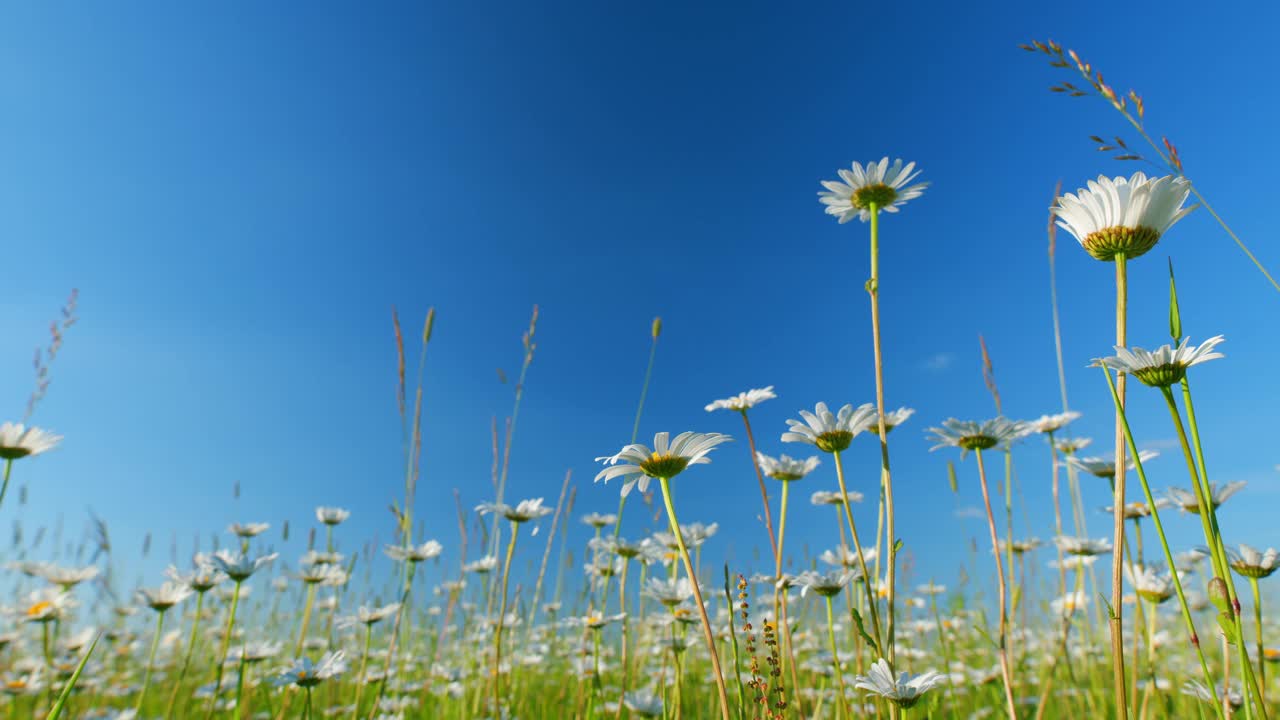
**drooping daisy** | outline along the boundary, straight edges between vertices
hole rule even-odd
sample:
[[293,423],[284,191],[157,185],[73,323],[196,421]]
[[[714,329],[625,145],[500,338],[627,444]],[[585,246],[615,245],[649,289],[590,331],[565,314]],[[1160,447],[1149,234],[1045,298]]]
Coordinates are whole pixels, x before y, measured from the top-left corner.
[[[1066,458],[1066,462],[1077,469],[1100,478],[1111,478],[1115,476],[1115,462],[1114,457],[1080,457],[1072,455]],[[1143,450],[1139,452],[1138,461],[1145,463],[1159,455],[1159,451],[1149,450]],[[1130,470],[1136,469],[1136,464],[1131,456],[1126,456],[1126,468]]]
[[482,503],[475,508],[481,514],[494,513],[503,515],[508,520],[515,523],[522,523],[547,516],[552,513],[553,509],[542,505],[544,498],[538,498],[522,500],[514,508],[504,503]]
[[0,459],[11,461],[25,457],[38,455],[55,447],[64,438],[60,436],[33,426],[29,427],[21,423],[6,422],[0,425]]
[[[1248,481],[1234,481],[1221,486],[1216,483],[1210,483],[1209,488],[1210,502],[1215,510],[1219,507],[1228,499],[1246,486]],[[1184,512],[1192,514],[1199,514],[1201,509],[1198,497],[1194,492],[1180,488],[1169,488],[1167,492],[1169,496]]]
[[777,397],[772,385],[764,388],[748,390],[732,397],[713,401],[705,406],[707,413],[720,409],[734,410],[744,412],[760,403]]
[[819,457],[813,456],[805,460],[794,459],[784,454],[776,458],[757,452],[756,459],[763,474],[774,479],[784,482],[796,481],[803,478],[814,470],[820,464]]
[[1089,254],[1099,260],[1110,261],[1122,252],[1128,260],[1149,252],[1172,225],[1193,210],[1195,206],[1182,208],[1192,188],[1186,178],[1166,176],[1152,180],[1140,171],[1128,178],[1100,176],[1096,181],[1089,181],[1087,189],[1062,195],[1052,210],[1058,225],[1072,234]]
[[848,448],[855,436],[870,428],[871,424],[877,421],[877,415],[874,405],[867,403],[855,408],[850,404],[843,405],[837,414],[832,414],[825,403],[818,402],[813,413],[803,410],[799,412],[804,421],[790,419],[786,421],[790,429],[781,436],[782,442],[799,442],[813,445],[824,452],[832,453],[842,451]]
[[1108,553],[1112,551],[1112,543],[1106,539],[1081,538],[1066,536],[1057,536],[1053,538],[1054,544],[1066,554],[1089,556]]
[[1227,548],[1227,552],[1230,566],[1239,574],[1245,577],[1253,579],[1259,579],[1267,577],[1274,573],[1280,565],[1280,553],[1275,549],[1269,548],[1261,552],[1247,544],[1240,544],[1237,548]]
[[948,447],[958,447],[966,452],[972,450],[984,450],[1000,446],[1007,446],[1028,434],[1028,425],[1002,417],[980,422],[972,421],[963,421],[953,418],[946,419],[940,427],[929,428],[927,432],[933,434],[933,439],[938,442],[930,450]]
[[911,708],[931,689],[943,683],[946,677],[932,670],[912,678],[905,671],[895,678],[887,662],[880,658],[870,669],[867,676],[857,676],[854,681],[855,687],[880,696],[891,701],[901,708]]
[[1068,412],[1050,415],[1043,415],[1038,419],[1027,422],[1028,427],[1033,431],[1039,433],[1052,433],[1061,429],[1073,421],[1081,417],[1081,413],[1076,411],[1066,411]]
[[331,526],[337,525],[348,519],[350,515],[350,511],[341,508],[320,506],[316,508],[316,514],[317,520],[323,524]]
[[419,545],[395,546],[386,546],[383,551],[388,557],[396,561],[418,563],[437,557],[443,552],[443,546],[435,540],[429,540]]
[[919,175],[914,162],[903,164],[902,159],[896,159],[891,166],[887,156],[878,162],[868,162],[865,167],[856,161],[852,163],[851,169],[842,169],[837,171],[842,181],[821,181],[827,191],[819,193],[820,202],[826,206],[825,213],[838,217],[841,225],[856,217],[865,222],[870,219],[870,210],[873,205],[880,211],[894,213],[908,201],[921,196],[928,183],[908,184]]
[[1225,339],[1221,335],[1210,338],[1198,346],[1188,346],[1189,338],[1184,338],[1175,349],[1170,345],[1162,346],[1151,352],[1139,347],[1127,348],[1116,346],[1116,356],[1095,359],[1092,364],[1132,375],[1145,384],[1152,387],[1166,388],[1182,380],[1188,367],[1225,356],[1213,349]]
[[609,465],[596,475],[595,482],[606,481],[619,477],[625,479],[620,493],[624,498],[637,483],[642,493],[647,491],[649,480],[653,478],[671,479],[691,465],[710,463],[708,455],[716,446],[731,440],[730,436],[717,433],[684,432],[671,439],[668,432],[659,432],[654,436],[653,449],[640,443],[628,445],[615,455],[595,458],[597,462]]

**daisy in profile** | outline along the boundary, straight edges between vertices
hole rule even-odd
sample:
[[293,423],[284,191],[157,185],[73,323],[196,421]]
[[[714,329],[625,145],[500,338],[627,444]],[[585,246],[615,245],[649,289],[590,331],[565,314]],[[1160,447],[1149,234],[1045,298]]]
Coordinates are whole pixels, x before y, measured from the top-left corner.
[[323,681],[337,677],[347,670],[344,651],[338,651],[324,654],[319,661],[315,662],[306,657],[299,658],[290,666],[282,670],[278,676],[272,681],[275,686],[295,685],[308,690],[318,685]]
[[930,671],[912,678],[905,672],[898,675],[896,679],[887,662],[880,658],[870,669],[866,676],[857,676],[854,681],[854,687],[884,698],[905,709],[914,706],[927,692],[947,680],[945,675]]
[[1188,368],[1207,361],[1225,357],[1214,349],[1225,339],[1220,335],[1210,338],[1198,346],[1189,346],[1189,338],[1184,338],[1175,349],[1172,345],[1163,345],[1152,352],[1139,347],[1127,348],[1116,346],[1116,356],[1095,359],[1092,364],[1134,376],[1145,385],[1165,389],[1182,380]]
[[56,447],[61,441],[62,437],[42,429],[20,423],[6,422],[0,425],[0,459],[4,459],[7,465],[14,460],[41,454]]
[[704,409],[709,412],[721,409],[735,410],[742,413],[760,403],[777,397],[772,385],[764,388],[748,390],[732,397],[716,400],[706,405]]
[[864,497],[862,493],[856,491],[852,491],[845,494],[833,491],[815,491],[811,496],[810,500],[811,504],[816,506],[827,505],[843,506],[846,500],[851,503],[859,503],[863,501]]
[[514,523],[522,523],[547,516],[554,512],[552,508],[543,506],[544,498],[535,498],[521,501],[514,507],[501,503],[482,503],[475,508],[481,514],[493,513],[503,515],[506,519]]
[[[1102,478],[1113,478],[1115,474],[1115,461],[1113,456],[1101,457],[1081,457],[1074,455],[1069,455],[1066,460],[1067,464],[1085,473]],[[1138,456],[1138,462],[1145,463],[1159,455],[1158,451],[1150,450],[1141,450]],[[1126,460],[1126,468],[1130,470],[1136,469],[1136,462],[1129,456]]]
[[1061,196],[1051,211],[1058,219],[1057,224],[1072,235],[1091,256],[1098,260],[1111,261],[1119,254],[1128,259],[1139,257],[1152,249],[1167,230],[1196,207],[1183,207],[1191,191],[1191,185],[1185,178],[1168,176],[1150,180],[1143,172],[1137,172],[1128,178],[1100,176],[1096,181],[1088,181],[1087,187]]
[[664,711],[663,697],[651,690],[638,690],[626,692],[623,697],[622,703],[631,712],[640,717],[652,718],[661,717]]
[[1124,571],[1135,591],[1141,597],[1154,605],[1163,603],[1172,597],[1175,591],[1173,576],[1161,566],[1134,564],[1124,566]]
[[1081,413],[1076,411],[1066,411],[1068,412],[1050,415],[1043,415],[1039,418],[1026,423],[1030,431],[1045,434],[1051,434],[1056,432],[1067,426],[1071,422],[1081,417]]
[[639,443],[628,445],[613,456],[597,457],[596,461],[608,465],[596,475],[595,482],[608,481],[615,478],[622,478],[624,482],[621,493],[625,498],[638,483],[640,491],[646,493],[650,479],[656,478],[670,480],[691,465],[710,463],[709,453],[719,445],[732,440],[729,436],[718,433],[706,433],[684,432],[671,439],[667,431],[654,435],[653,449]]
[[966,452],[973,450],[987,450],[998,446],[1005,447],[1026,436],[1030,430],[1027,424],[1001,417],[984,421],[964,421],[953,418],[946,419],[940,427],[929,428],[927,432],[932,434],[937,443],[930,450],[951,447],[959,448]]
[[1111,552],[1113,547],[1111,541],[1104,539],[1081,538],[1066,536],[1055,536],[1052,541],[1063,552],[1069,555],[1094,556]]
[[259,570],[273,562],[278,556],[277,552],[268,555],[252,558],[245,554],[234,554],[224,549],[218,551],[212,556],[212,560],[219,570],[237,584],[242,583]]
[[872,207],[879,211],[894,213],[908,201],[920,197],[929,183],[910,184],[919,174],[914,162],[904,164],[901,159],[897,159],[890,165],[888,156],[877,162],[868,162],[865,166],[854,161],[850,168],[837,171],[842,181],[821,181],[827,191],[819,193],[820,202],[826,206],[825,212],[838,218],[841,225],[856,217],[865,222],[870,219]]
[[[1136,520],[1143,518],[1148,517],[1152,514],[1153,507],[1144,501],[1135,501],[1124,504],[1123,516],[1125,519]],[[1154,506],[1156,510],[1164,509],[1172,505],[1172,501],[1167,498],[1160,498],[1155,501]],[[1114,515],[1114,506],[1107,506],[1101,511],[1109,515]]]
[[782,442],[798,442],[813,445],[823,452],[838,453],[848,448],[854,438],[877,422],[877,415],[874,405],[867,403],[855,408],[850,404],[843,405],[837,414],[832,414],[825,403],[818,402],[813,413],[803,410],[799,411],[802,421],[790,419],[786,421],[790,429],[781,436]]
[[493,555],[487,555],[477,560],[467,563],[462,568],[464,573],[468,572],[480,574],[484,574],[492,571],[497,567],[498,561],[497,557]]
[[[1247,481],[1235,481],[1220,486],[1216,483],[1209,483],[1209,493],[1210,501],[1214,510],[1221,506],[1225,501],[1241,490],[1247,485]],[[1198,498],[1194,492],[1180,488],[1169,488],[1167,492],[1170,499],[1185,512],[1191,514],[1200,514],[1201,508]]]
[[316,508],[316,516],[318,521],[325,525],[331,526],[340,524],[350,517],[350,511],[341,508],[320,506]]
[[1268,577],[1275,572],[1280,565],[1280,554],[1276,549],[1270,548],[1260,551],[1248,545],[1241,544],[1236,548],[1226,548],[1230,567],[1240,575],[1250,579],[1259,579]]
[[1083,591],[1075,591],[1066,594],[1052,601],[1051,606],[1052,613],[1057,616],[1071,616],[1076,610],[1086,608],[1088,604],[1088,595]]
[[618,517],[614,514],[602,514],[593,512],[581,517],[582,522],[587,525],[598,531],[617,522]]
[[227,527],[229,532],[234,534],[244,540],[257,536],[267,531],[270,527],[270,523],[234,523]]
[[819,458],[813,456],[803,460],[794,459],[784,454],[776,458],[757,452],[756,459],[764,475],[784,483],[802,479],[814,470],[820,463]]
[[[885,414],[885,425],[886,433],[905,422],[914,414],[915,410],[911,408],[903,407]],[[879,435],[879,422],[872,422],[868,428],[869,432]]]
[[400,562],[420,563],[438,556],[443,552],[443,546],[438,541],[430,540],[418,545],[394,546],[387,545],[384,549],[384,553],[393,560]]
[[139,600],[150,608],[159,612],[164,612],[186,599],[194,592],[189,585],[169,581],[156,588],[143,588],[138,590]]
[[860,571],[852,570],[831,569],[824,573],[813,571],[802,572],[795,577],[794,585],[800,587],[802,597],[811,591],[823,597],[829,598],[837,594],[846,586],[856,578],[861,577]]

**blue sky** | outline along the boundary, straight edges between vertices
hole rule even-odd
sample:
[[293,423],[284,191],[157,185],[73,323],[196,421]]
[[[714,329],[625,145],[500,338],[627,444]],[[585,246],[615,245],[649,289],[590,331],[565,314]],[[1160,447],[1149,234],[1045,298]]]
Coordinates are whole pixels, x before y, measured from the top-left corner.
[[[1025,4],[879,6],[873,16],[849,2],[805,6],[573,3],[222,4],[198,7],[142,2],[128,7],[43,4],[8,8],[0,25],[0,231],[8,242],[0,354],[7,416],[20,417],[30,386],[30,357],[70,287],[81,289],[81,310],[35,420],[68,436],[61,450],[16,468],[30,504],[6,503],[0,515],[32,528],[62,518],[74,539],[92,511],[110,522],[127,582],[156,582],[173,532],[182,550],[239,519],[307,527],[315,504],[341,504],[355,512],[339,544],[391,537],[388,504],[402,493],[391,307],[413,328],[432,305],[438,317],[427,363],[424,472],[416,505],[428,533],[456,552],[452,488],[468,506],[490,498],[490,420],[510,412],[512,389],[495,370],[514,377],[531,306],[541,307],[537,348],[513,449],[509,497],[556,496],[565,470],[573,470],[580,513],[616,507],[617,487],[592,486],[593,459],[627,442],[655,314],[666,322],[641,431],[741,431],[734,416],[705,414],[703,404],[754,386],[775,385],[780,397],[752,413],[762,451],[797,451],[776,441],[785,419],[817,401],[865,403],[873,399],[865,226],[824,217],[815,194],[837,168],[891,154],[918,161],[931,188],[881,227],[887,402],[919,411],[892,439],[902,536],[918,579],[952,580],[972,537],[985,547],[985,526],[955,513],[980,501],[972,461],[959,465],[961,496],[947,490],[944,452],[929,453],[923,430],[949,416],[980,418],[995,414],[982,380],[978,336],[987,338],[1007,415],[1029,417],[1060,410],[1047,285],[1045,214],[1056,181],[1072,190],[1090,177],[1136,170],[1093,151],[1087,135],[1123,133],[1122,120],[1097,99],[1066,100],[1046,92],[1062,76],[1016,44],[1049,36],[1079,50],[1116,84],[1145,94],[1150,127],[1178,142],[1190,175],[1269,267],[1280,268],[1267,210],[1274,201],[1264,174],[1280,160],[1273,132],[1275,55],[1266,50],[1278,10],[1257,5],[1246,16],[1139,3],[1059,10]],[[1131,269],[1131,342],[1149,346],[1167,341],[1165,256],[1176,261],[1186,331],[1196,340],[1222,332],[1228,357],[1194,374],[1214,479],[1249,479],[1250,490],[1224,509],[1235,540],[1272,545],[1267,513],[1249,510],[1277,495],[1268,400],[1279,393],[1271,318],[1280,299],[1203,210],[1195,212]],[[1105,438],[1111,401],[1089,359],[1111,349],[1112,267],[1090,259],[1063,233],[1057,256],[1068,382],[1081,433]],[[676,481],[681,518],[722,524],[707,557],[729,556],[744,571],[762,542],[759,496],[742,442]],[[1153,392],[1134,392],[1134,420],[1144,444],[1165,452],[1150,468],[1157,487],[1185,483],[1168,420]],[[1030,442],[1016,454],[1027,510],[1038,534],[1049,535],[1048,451]],[[787,544],[816,550],[836,544],[828,513],[796,503]],[[852,484],[872,495],[877,453],[868,440],[850,455]],[[835,485],[829,464],[797,488],[801,495]],[[270,541],[292,559],[303,548],[303,532]],[[1191,544],[1198,523],[1175,516],[1169,524]],[[1089,509],[1107,503],[1102,487],[1086,484]],[[146,531],[162,551],[137,557]],[[862,527],[875,524],[872,503],[858,510]]]

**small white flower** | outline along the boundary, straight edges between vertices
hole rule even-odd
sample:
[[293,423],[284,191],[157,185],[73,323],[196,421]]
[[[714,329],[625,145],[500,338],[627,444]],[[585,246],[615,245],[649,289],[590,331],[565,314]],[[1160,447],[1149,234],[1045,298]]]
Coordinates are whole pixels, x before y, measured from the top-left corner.
[[1248,545],[1240,544],[1237,549],[1231,548],[1227,549],[1229,564],[1236,572],[1245,577],[1258,579],[1267,577],[1274,573],[1280,565],[1280,553],[1275,549],[1269,548],[1261,552]]
[[794,584],[800,587],[802,596],[806,595],[811,590],[824,597],[830,597],[837,594],[854,579],[861,576],[860,572],[851,569],[847,570],[832,569],[824,573],[813,571],[803,572],[796,576]]
[[57,435],[33,426],[29,427],[21,423],[6,422],[0,425],[0,459],[11,461],[25,457],[38,455],[55,447],[63,438]]
[[671,439],[666,431],[654,435],[653,449],[639,443],[626,446],[614,456],[597,457],[596,461],[609,465],[596,475],[595,482],[606,481],[619,477],[624,479],[621,494],[624,498],[637,483],[642,492],[647,491],[650,478],[672,479],[690,465],[710,463],[707,455],[717,446],[731,440],[729,436],[717,433],[706,433],[684,432]]
[[296,660],[292,666],[281,671],[281,674],[272,681],[274,685],[279,686],[294,684],[300,687],[309,688],[318,685],[323,681],[338,676],[347,669],[344,651],[324,653],[319,661],[314,663],[308,658],[304,657]]
[[854,683],[855,687],[880,696],[893,702],[901,708],[909,708],[916,704],[926,692],[944,682],[946,677],[934,671],[929,671],[912,679],[905,671],[895,679],[887,662],[880,658],[870,669],[867,676],[856,676]]
[[820,463],[819,458],[814,456],[804,460],[794,459],[784,454],[775,459],[757,451],[756,459],[763,474],[774,479],[785,482],[798,480],[803,478],[814,470]]
[[386,546],[383,551],[389,558],[401,562],[407,562],[419,563],[437,557],[443,552],[443,546],[435,540],[429,540],[419,545],[397,546]]
[[463,572],[472,572],[481,574],[493,571],[497,567],[498,563],[497,557],[493,555],[487,555],[475,561],[468,563],[463,566]]
[[613,514],[602,514],[593,512],[581,517],[582,522],[594,528],[599,529],[613,524],[617,522],[617,515]]
[[1222,335],[1211,337],[1199,346],[1188,346],[1189,338],[1184,338],[1175,349],[1172,345],[1163,345],[1152,352],[1139,347],[1127,348],[1115,345],[1116,356],[1095,359],[1091,365],[1105,367],[1132,375],[1148,386],[1166,388],[1182,380],[1188,368],[1207,361],[1224,357],[1222,353],[1213,350],[1225,339]]
[[848,492],[847,495],[843,495],[837,491],[816,491],[811,496],[811,504],[816,505],[834,505],[842,507],[847,498],[848,503],[855,503],[862,502],[864,498],[863,494],[859,492],[853,491]]
[[1064,536],[1057,536],[1053,538],[1054,544],[1063,552],[1070,555],[1078,555],[1089,556],[1109,553],[1113,549],[1110,541],[1106,539],[1095,539]]
[[257,536],[267,531],[270,527],[270,523],[233,523],[228,528],[228,532],[232,533],[240,537],[245,539]]
[[1058,431],[1082,415],[1076,411],[1066,411],[1068,412],[1050,415],[1043,415],[1038,419],[1030,421],[1027,423],[1031,430],[1038,433],[1050,433]]
[[790,429],[781,436],[782,442],[798,442],[813,445],[824,452],[834,453],[847,449],[855,436],[868,429],[877,421],[877,412],[871,403],[864,404],[855,409],[850,403],[841,407],[837,414],[832,414],[825,403],[818,402],[813,413],[801,409],[799,413],[803,421],[791,419],[786,421]]
[[820,202],[826,206],[825,213],[838,217],[841,225],[856,217],[865,222],[870,219],[870,208],[874,204],[879,211],[894,213],[908,201],[921,196],[928,183],[907,184],[919,175],[914,162],[903,164],[902,159],[896,159],[891,166],[887,156],[878,162],[868,162],[865,167],[856,161],[852,163],[851,169],[837,171],[842,181],[821,181],[827,192],[819,192]]
[[244,554],[234,554],[224,549],[219,551],[212,556],[213,561],[219,569],[235,582],[242,582],[250,577],[257,571],[273,562],[279,555],[274,553],[256,558],[251,558]]
[[1001,417],[980,422],[972,421],[963,421],[952,418],[945,420],[940,427],[929,428],[927,432],[932,434],[937,442],[930,450],[948,447],[957,447],[966,452],[973,450],[984,450],[1000,446],[1008,446],[1030,433],[1030,427],[1025,423]]
[[326,525],[337,525],[348,519],[350,515],[350,511],[341,508],[320,506],[316,508],[316,516],[318,521]]
[[521,523],[544,517],[552,513],[553,509],[542,505],[544,498],[522,500],[514,507],[501,503],[482,503],[475,508],[480,514],[494,513],[500,514],[512,522]]
[[[1215,510],[1232,496],[1240,491],[1247,485],[1247,481],[1234,481],[1221,486],[1215,483],[1210,483],[1209,488],[1210,502]],[[1198,497],[1194,492],[1178,488],[1168,488],[1168,495],[1184,512],[1192,514],[1199,514],[1201,509]]]
[[[1102,478],[1110,478],[1115,476],[1115,457],[1080,457],[1072,455],[1066,458],[1066,463],[1086,473]],[[1139,452],[1138,461],[1144,464],[1159,455],[1158,451],[1150,450],[1143,450]],[[1126,468],[1130,470],[1136,469],[1136,463],[1131,455],[1126,454]]]
[[189,585],[169,581],[156,588],[143,588],[138,591],[139,599],[156,611],[164,612],[189,597],[193,591]]
[[726,409],[744,412],[762,402],[777,397],[773,390],[773,386],[769,386],[759,389],[751,389],[729,398],[713,401],[704,407],[708,413],[718,409]]
[[1152,180],[1140,171],[1128,178],[1100,176],[1096,181],[1089,181],[1087,189],[1079,189],[1076,194],[1066,193],[1060,197],[1051,212],[1058,217],[1058,225],[1073,235],[1087,252],[1096,259],[1109,261],[1122,252],[1128,260],[1137,257],[1151,249],[1171,226],[1196,207],[1182,207],[1191,191],[1191,184],[1183,177],[1167,176]]

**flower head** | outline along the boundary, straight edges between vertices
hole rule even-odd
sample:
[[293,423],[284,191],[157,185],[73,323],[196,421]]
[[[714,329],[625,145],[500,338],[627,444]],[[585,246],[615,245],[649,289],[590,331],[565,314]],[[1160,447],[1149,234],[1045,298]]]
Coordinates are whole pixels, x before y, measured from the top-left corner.
[[855,687],[880,696],[891,701],[902,708],[911,708],[931,689],[944,682],[947,677],[931,670],[912,679],[905,671],[895,678],[887,662],[883,659],[878,659],[865,676],[857,676],[854,681]]
[[[1066,463],[1086,473],[1103,478],[1109,478],[1115,476],[1115,461],[1113,457],[1082,457],[1071,455],[1066,458]],[[1138,456],[1138,461],[1144,463],[1158,456],[1159,452],[1152,450],[1141,450]],[[1126,468],[1132,470],[1136,468],[1136,464],[1132,456],[1126,456]]]
[[728,436],[718,433],[706,433],[684,432],[672,439],[666,431],[654,435],[653,449],[639,443],[626,446],[614,456],[597,457],[596,461],[609,465],[596,475],[595,482],[606,481],[618,477],[625,478],[621,493],[624,498],[638,482],[641,492],[646,492],[650,478],[672,479],[690,465],[710,463],[707,455],[717,446],[732,439]]
[[946,447],[958,447],[966,452],[972,450],[984,450],[1000,446],[1008,446],[1026,435],[1030,430],[1027,424],[1002,417],[980,422],[959,420],[950,418],[943,422],[941,427],[928,428],[927,432],[932,433],[937,443],[930,451]]
[[6,422],[0,425],[0,459],[11,460],[37,455],[52,449],[61,441],[62,437],[33,426],[29,427],[21,423]]
[[219,569],[235,582],[240,583],[247,579],[260,569],[270,564],[279,556],[275,553],[255,558],[251,558],[244,554],[234,554],[224,549],[219,551],[212,556],[213,561]]
[[1156,604],[1162,603],[1172,597],[1175,591],[1173,576],[1161,566],[1135,564],[1124,566],[1124,572],[1138,595],[1144,599]]
[[1068,411],[1062,413],[1050,415],[1043,415],[1038,419],[1027,422],[1028,427],[1031,431],[1039,433],[1052,433],[1061,429],[1081,416],[1081,413],[1076,411]]
[[824,597],[830,597],[836,595],[855,578],[860,576],[860,572],[853,570],[846,570],[835,569],[822,573],[811,571],[802,572],[795,577],[795,585],[801,587],[801,596],[805,595],[808,591],[813,591]]
[[317,520],[323,524],[333,526],[341,523],[350,517],[350,511],[341,508],[320,506],[315,509]]
[[143,588],[138,591],[139,599],[153,609],[159,612],[166,611],[190,596],[193,591],[189,585],[168,581],[156,588]]
[[515,523],[521,523],[547,516],[553,512],[552,508],[543,506],[543,498],[521,500],[515,507],[500,503],[483,503],[477,506],[476,510],[482,514],[491,513],[501,514],[507,519]]
[[759,389],[751,389],[729,398],[713,401],[704,407],[708,413],[718,409],[726,409],[744,412],[762,402],[777,397],[773,390],[773,386],[769,386]]
[[272,681],[274,685],[281,686],[293,684],[305,688],[315,687],[323,681],[337,676],[344,672],[347,668],[344,651],[324,653],[318,662],[312,662],[310,658],[304,657],[295,661],[293,665],[285,669]]
[[854,491],[849,491],[846,496],[837,491],[815,491],[811,496],[811,504],[816,505],[830,505],[843,506],[846,500],[850,503],[862,502],[864,498],[862,493]]
[[582,522],[594,528],[599,529],[616,523],[618,519],[617,515],[613,514],[603,514],[592,512],[581,517]]
[[877,418],[875,407],[870,403],[861,405],[856,409],[850,404],[843,405],[837,414],[832,415],[825,403],[818,402],[813,413],[803,410],[799,413],[804,421],[790,419],[786,421],[790,429],[781,436],[782,442],[800,442],[810,444],[825,452],[833,453],[842,451],[848,448],[855,436],[868,429]]
[[1105,539],[1095,539],[1064,536],[1055,536],[1052,541],[1063,552],[1070,555],[1090,556],[1108,553],[1112,551],[1112,545],[1110,541]]
[[1239,544],[1238,549],[1232,548],[1227,549],[1228,558],[1231,568],[1244,577],[1260,579],[1267,577],[1274,573],[1280,565],[1280,553],[1275,549],[1269,548],[1261,552],[1249,545]]
[[896,159],[891,166],[887,156],[878,162],[868,162],[865,167],[856,161],[850,168],[837,171],[842,181],[821,181],[827,191],[819,193],[821,203],[825,205],[827,214],[838,217],[841,225],[856,217],[865,222],[870,219],[870,210],[873,205],[879,210],[886,212],[897,212],[898,208],[910,200],[920,196],[929,183],[908,184],[919,175],[913,162],[904,165],[902,159]]
[[1095,359],[1091,365],[1104,367],[1132,375],[1148,386],[1166,388],[1182,380],[1185,376],[1187,368],[1214,359],[1223,358],[1224,354],[1213,351],[1225,338],[1220,335],[1208,339],[1199,346],[1188,347],[1189,338],[1184,338],[1175,349],[1172,345],[1164,345],[1151,352],[1138,347],[1130,349],[1115,345],[1116,356]]
[[443,550],[443,546],[435,540],[429,540],[419,545],[393,546],[386,546],[383,551],[389,558],[401,562],[411,562],[415,563],[422,562],[439,556]]
[[1087,189],[1079,189],[1076,194],[1066,193],[1060,197],[1051,212],[1058,218],[1058,225],[1072,234],[1089,254],[1098,260],[1111,261],[1122,252],[1129,260],[1148,252],[1172,225],[1193,210],[1195,206],[1182,208],[1191,190],[1191,185],[1185,178],[1168,176],[1152,180],[1140,171],[1128,178],[1100,176],[1096,181],[1089,181]]
[[243,539],[254,537],[267,531],[270,527],[270,523],[233,523],[228,527],[228,531]]
[[[1233,495],[1237,493],[1247,485],[1247,481],[1234,481],[1221,486],[1216,483],[1209,483],[1209,490],[1210,502],[1215,510]],[[1201,508],[1198,497],[1194,492],[1178,488],[1168,488],[1168,495],[1183,511],[1192,514],[1200,514]]]
[[[915,409],[904,407],[899,408],[899,409],[885,413],[884,421],[886,433],[892,430],[906,421],[915,413]],[[872,433],[879,434],[879,423],[878,418],[875,418],[867,429]]]
[[795,481],[801,479],[813,471],[819,464],[819,460],[816,456],[803,460],[794,459],[784,454],[776,458],[757,452],[756,459],[762,473],[767,476],[783,482]]

